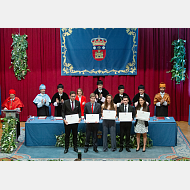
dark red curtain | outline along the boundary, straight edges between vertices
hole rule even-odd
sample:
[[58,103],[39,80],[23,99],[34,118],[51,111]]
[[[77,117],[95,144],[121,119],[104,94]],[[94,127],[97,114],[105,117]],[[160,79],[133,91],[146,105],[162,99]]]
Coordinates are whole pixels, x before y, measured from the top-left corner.
[[[189,58],[190,52],[189,43],[190,29],[160,28],[139,28],[138,33],[137,76],[126,76],[82,77],[61,76],[61,55],[60,32],[60,28],[20,28],[20,34],[28,34],[28,48],[27,52],[29,69],[32,70],[26,76],[25,80],[18,81],[14,75],[13,68],[9,69],[11,62],[11,55],[12,33],[18,33],[19,29],[15,28],[0,28],[0,76],[1,94],[2,102],[9,96],[8,91],[12,88],[16,90],[16,94],[23,102],[25,106],[21,114],[20,119],[22,121],[26,121],[28,115],[36,115],[37,113],[35,105],[33,103],[34,98],[39,92],[39,87],[42,83],[46,85],[46,92],[51,98],[57,90],[57,84],[62,83],[67,94],[72,90],[76,91],[79,87],[83,89],[84,93],[88,101],[90,93],[96,89],[96,83],[98,78],[103,80],[105,88],[114,96],[118,91],[118,85],[123,84],[125,87],[125,92],[130,96],[131,100],[137,92],[138,94],[138,85],[143,84],[145,87],[145,92],[150,96],[151,100],[150,110],[153,117],[154,113],[154,107],[153,103],[154,95],[159,92],[159,82],[166,82],[166,92],[171,96],[171,104],[169,107],[169,116],[173,116],[177,120],[188,121],[190,89],[190,84],[188,79],[183,83],[176,85],[174,81],[171,80],[171,73],[165,73],[173,68],[170,61],[173,56],[173,50],[172,41],[177,40],[178,38],[186,39],[186,49],[187,57],[186,66],[188,75],[190,76]],[[54,107],[52,106],[52,113],[54,113]]]

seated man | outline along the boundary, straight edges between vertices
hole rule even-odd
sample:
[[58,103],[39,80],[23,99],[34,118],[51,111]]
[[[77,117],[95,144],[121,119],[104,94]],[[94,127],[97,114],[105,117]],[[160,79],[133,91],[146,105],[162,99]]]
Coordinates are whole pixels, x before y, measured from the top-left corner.
[[[17,92],[13,89],[10,89],[9,92],[10,97],[9,97],[3,102],[2,107],[5,110],[13,110],[22,111],[22,109],[24,106],[20,99],[17,97],[15,97],[16,93]],[[17,126],[17,140],[20,134],[20,121],[18,121]],[[19,120],[19,114],[16,114],[16,116]]]
[[170,104],[170,98],[169,94],[165,93],[166,84],[162,82],[161,82],[159,86],[160,89],[160,93],[156,94],[154,98],[154,104],[156,107],[156,116],[161,117],[168,117],[168,107]]
[[40,94],[38,94],[35,98],[33,102],[37,107],[37,116],[48,116],[49,114],[49,105],[51,104],[51,100],[49,96],[46,93],[45,95],[46,86],[43,84],[41,84],[39,88],[40,92]]
[[58,91],[57,94],[56,92],[52,98],[51,102],[55,107],[55,114],[53,115],[61,117],[62,115],[61,110],[62,112],[62,106],[65,100],[69,99],[68,95],[64,92],[63,93],[64,89],[64,86],[61,84],[60,83],[57,87]]

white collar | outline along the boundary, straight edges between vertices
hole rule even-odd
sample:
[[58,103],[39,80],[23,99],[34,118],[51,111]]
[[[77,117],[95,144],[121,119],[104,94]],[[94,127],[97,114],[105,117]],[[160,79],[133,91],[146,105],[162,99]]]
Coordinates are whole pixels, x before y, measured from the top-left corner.
[[159,93],[162,95],[166,94],[165,93],[164,91],[163,93],[161,92]]
[[98,89],[99,92],[101,92],[103,91]]
[[123,97],[123,95],[119,94],[119,96]]
[[140,94],[141,97],[144,97],[144,92],[142,95]]
[[12,101],[16,98],[12,99],[9,99]]

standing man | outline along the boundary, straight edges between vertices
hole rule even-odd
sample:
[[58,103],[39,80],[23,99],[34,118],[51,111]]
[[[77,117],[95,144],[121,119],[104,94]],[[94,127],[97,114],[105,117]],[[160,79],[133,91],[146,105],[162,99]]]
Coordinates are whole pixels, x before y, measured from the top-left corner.
[[[120,148],[119,152],[122,152],[123,150],[123,142],[124,136],[126,133],[126,150],[127,152],[131,152],[129,148],[130,139],[130,135],[131,131],[132,121],[128,121],[130,122],[120,122]],[[129,98],[128,96],[124,96],[123,99],[123,104],[120,105],[117,114],[118,112],[118,116],[119,116],[119,112],[132,112],[132,120],[134,119],[135,115],[135,111],[133,106],[129,105]]]
[[67,119],[66,121],[65,115],[78,114],[79,114],[79,124],[81,120],[81,113],[80,102],[76,100],[75,101],[76,93],[73,91],[71,91],[70,94],[69,99],[64,101],[64,103],[62,107],[62,115],[64,123],[65,131],[65,148],[64,153],[66,154],[68,152],[69,146],[69,140],[71,129],[73,134],[73,139],[74,151],[77,152],[78,152],[77,145],[77,141],[78,127],[78,123],[72,124],[68,124]]
[[[99,123],[97,122],[95,123],[87,123],[86,126],[86,137],[84,153],[86,153],[88,150],[90,138],[91,132],[93,132],[93,152],[94,150],[97,154],[98,153],[97,146],[97,134]],[[95,102],[95,95],[96,94],[92,93],[90,95],[90,102],[89,102],[85,104],[84,113],[84,117],[86,120],[86,114],[99,114],[99,120],[101,116],[101,105],[99,103]]]
[[129,100],[129,104],[131,105],[132,103],[129,97],[125,92],[124,94],[124,85],[119,85],[118,87],[119,93],[115,95],[114,99],[114,103],[117,104],[117,112],[119,107],[119,106],[124,103],[123,101],[123,97],[126,96],[128,96]]
[[48,116],[49,114],[49,105],[51,104],[51,100],[49,96],[46,93],[45,95],[46,86],[43,84],[41,84],[39,88],[40,92],[41,93],[37,95],[33,101],[33,102],[37,107],[37,116]]
[[51,102],[55,107],[55,111],[54,115],[56,116],[60,116],[61,118],[62,114],[61,112],[62,110],[62,106],[65,100],[69,99],[69,97],[64,91],[63,93],[64,89],[64,86],[61,84],[60,83],[57,87],[58,91],[57,94],[56,92],[52,98]]
[[150,98],[148,94],[144,93],[145,91],[145,89],[143,85],[139,85],[138,87],[139,93],[135,95],[132,101],[134,106],[137,107],[138,103],[139,97],[143,97],[147,100],[146,101],[147,106],[150,106],[151,102]]
[[[17,97],[15,97],[16,93],[17,92],[13,89],[10,89],[9,92],[9,96],[11,97],[9,97],[3,102],[2,107],[5,110],[13,110],[22,111],[22,109],[24,106],[20,99]],[[16,116],[18,119],[19,120],[17,124],[17,134],[16,132],[17,137],[16,137],[18,141],[18,138],[20,134],[20,125],[19,114],[16,114]]]
[[103,87],[103,81],[99,80],[97,82],[97,87],[98,87],[94,92],[94,93],[96,97],[96,102],[100,103],[102,105],[105,101],[106,96],[110,93],[104,88]]
[[156,94],[154,98],[154,104],[156,107],[156,116],[161,117],[168,117],[168,107],[170,104],[170,98],[169,94],[165,93],[166,84],[163,82],[162,81],[159,85],[160,91],[160,93]]

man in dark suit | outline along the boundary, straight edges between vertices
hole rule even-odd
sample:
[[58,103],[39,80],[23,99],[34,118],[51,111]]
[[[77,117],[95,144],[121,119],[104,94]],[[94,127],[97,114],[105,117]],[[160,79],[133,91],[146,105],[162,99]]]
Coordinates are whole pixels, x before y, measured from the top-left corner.
[[66,154],[68,152],[69,146],[69,140],[71,129],[73,134],[73,139],[74,151],[77,152],[78,152],[77,145],[77,139],[78,127],[78,123],[70,124],[68,124],[67,119],[66,121],[65,115],[78,114],[79,114],[79,124],[81,120],[81,115],[80,102],[76,100],[75,101],[76,93],[73,91],[71,91],[70,94],[69,99],[64,101],[62,108],[62,115],[64,123],[65,131],[65,148],[64,153]]
[[[122,152],[123,150],[123,142],[124,136],[126,133],[126,151],[131,152],[129,148],[130,136],[131,129],[132,123],[132,121],[128,122],[120,122],[120,148],[119,152]],[[123,100],[124,103],[120,105],[118,110],[118,114],[119,116],[119,112],[132,112],[132,120],[134,119],[135,115],[135,111],[133,106],[129,105],[129,97],[124,95]]]
[[[97,134],[99,123],[97,122],[95,123],[87,123],[86,126],[86,137],[84,153],[86,153],[88,150],[90,138],[91,132],[93,132],[93,152],[94,150],[97,154],[98,153],[97,146]],[[99,114],[99,120],[101,116],[101,105],[99,103],[95,102],[95,100],[96,98],[94,93],[91,93],[90,96],[90,102],[89,102],[85,104],[84,113],[84,117],[86,120],[86,114]]]

